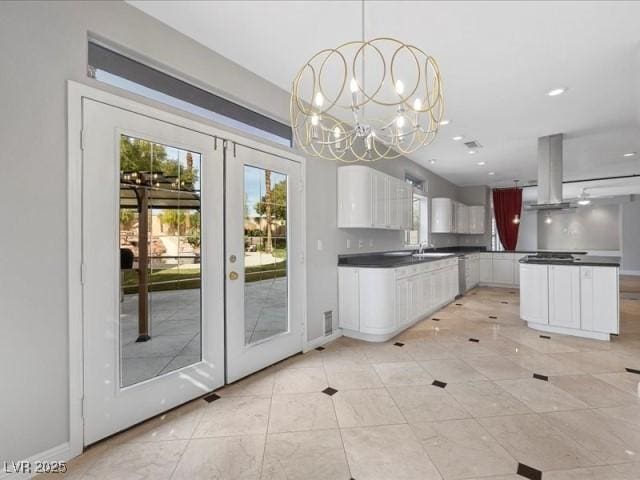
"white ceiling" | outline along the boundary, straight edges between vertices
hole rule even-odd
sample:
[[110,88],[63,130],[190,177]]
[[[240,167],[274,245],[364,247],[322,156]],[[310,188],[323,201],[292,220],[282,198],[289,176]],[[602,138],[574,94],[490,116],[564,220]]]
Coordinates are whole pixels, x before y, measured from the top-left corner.
[[[640,173],[640,2],[500,2],[465,2],[371,1],[366,3],[366,37],[393,36],[419,47],[438,59],[445,84],[446,116],[452,123],[442,127],[436,141],[410,158],[459,185],[490,184],[499,186],[519,178],[523,183],[536,178],[536,138],[543,135],[565,133],[565,180]],[[129,3],[288,91],[295,73],[316,51],[360,38],[360,1],[140,1]],[[463,134],[466,140],[478,140],[484,147],[477,155],[469,155],[463,145],[450,137]],[[569,87],[568,93],[552,98],[544,94],[554,87]],[[623,158],[623,152],[638,151],[635,157]],[[475,165],[480,160],[487,162],[485,166]]]

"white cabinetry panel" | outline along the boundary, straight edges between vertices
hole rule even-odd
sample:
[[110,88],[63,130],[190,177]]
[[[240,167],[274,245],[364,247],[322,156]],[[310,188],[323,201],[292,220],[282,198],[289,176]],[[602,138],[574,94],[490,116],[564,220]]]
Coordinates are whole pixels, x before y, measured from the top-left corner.
[[371,178],[372,186],[371,201],[373,209],[373,217],[372,226],[378,228],[386,228],[390,227],[390,210],[389,179],[386,175],[371,169]]
[[469,234],[485,234],[485,210],[484,206],[469,206]]
[[411,186],[400,180],[368,167],[357,165],[338,167],[338,228],[373,228],[401,230],[410,228],[411,224],[412,192]]
[[565,266],[549,265],[549,324],[555,326],[580,329],[580,267],[576,266]]
[[463,234],[470,233],[470,226],[469,224],[470,220],[469,211],[469,207],[463,204],[456,202],[455,207],[456,233]]
[[520,278],[521,292],[524,292],[520,296],[520,317],[524,320],[542,324],[549,324],[549,319],[548,305],[549,303],[548,294],[549,290],[548,273],[548,269],[547,265],[536,265],[520,264]]
[[342,328],[354,330],[359,330],[360,326],[359,321],[360,317],[359,306],[360,302],[359,295],[360,288],[358,279],[359,273],[359,269],[353,268],[338,268],[339,284],[339,322]]
[[432,233],[452,233],[454,230],[454,219],[455,213],[454,202],[448,198],[433,198],[431,202],[432,204]]
[[606,333],[619,333],[618,276],[617,269],[609,267],[602,267],[582,266],[580,270],[581,319],[581,328],[587,330]]
[[504,255],[494,255],[493,260],[492,279],[492,283],[510,285],[514,285],[514,259],[508,254]]

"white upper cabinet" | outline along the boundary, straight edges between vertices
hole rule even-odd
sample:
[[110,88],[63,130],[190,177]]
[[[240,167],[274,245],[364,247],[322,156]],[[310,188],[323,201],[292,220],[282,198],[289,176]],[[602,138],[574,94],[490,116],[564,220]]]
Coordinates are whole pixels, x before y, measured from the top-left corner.
[[484,223],[484,206],[468,206],[448,198],[432,198],[432,233],[483,234],[485,230]]
[[469,207],[461,203],[456,202],[455,207],[456,233],[463,234],[470,233],[470,214]]
[[469,229],[468,233],[473,234],[485,234],[485,206],[468,206],[469,214]]
[[455,233],[455,206],[453,200],[446,198],[432,198],[432,222],[431,229],[432,233]]
[[371,226],[377,228],[390,228],[391,224],[390,213],[391,213],[390,202],[390,184],[389,177],[379,172],[372,170],[370,171],[372,188],[370,200],[373,206],[373,213]]
[[338,168],[338,228],[373,228],[403,230],[410,228],[411,223],[412,191],[411,186],[400,180],[373,169],[365,166],[353,165]]

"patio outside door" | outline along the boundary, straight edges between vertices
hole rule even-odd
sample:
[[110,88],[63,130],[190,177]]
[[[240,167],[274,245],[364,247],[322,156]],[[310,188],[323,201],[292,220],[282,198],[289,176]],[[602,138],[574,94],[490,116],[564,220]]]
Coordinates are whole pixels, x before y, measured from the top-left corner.
[[299,162],[237,144],[228,147],[226,154],[226,226],[227,344],[227,381],[232,382],[301,351],[303,330],[303,293],[302,204],[301,166]]
[[224,384],[224,324],[223,149],[220,141],[217,150],[214,137],[143,115],[84,98],[83,103],[83,242],[84,444],[89,444],[215,389]]

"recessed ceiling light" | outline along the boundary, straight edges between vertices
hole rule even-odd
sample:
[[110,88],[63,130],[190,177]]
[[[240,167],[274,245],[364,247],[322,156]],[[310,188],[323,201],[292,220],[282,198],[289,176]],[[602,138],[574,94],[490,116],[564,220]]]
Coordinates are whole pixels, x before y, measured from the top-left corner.
[[464,137],[459,135],[457,136],[455,136],[451,138],[455,141],[459,141],[463,139]]
[[472,155],[477,153],[476,152],[475,150],[474,150],[469,150],[468,153]]
[[481,161],[480,161],[476,164],[479,166],[484,166],[486,163],[487,162]]
[[551,97],[560,95],[566,92],[569,89],[566,87],[560,87],[562,88],[557,88],[553,89],[548,92],[547,93],[548,96],[552,96]]
[[494,176],[495,174],[495,172],[491,171],[487,173],[489,174],[487,175]]
[[436,163],[436,159],[433,159],[429,160],[430,165],[431,164],[435,164]]
[[451,122],[449,121],[451,120],[445,119],[442,120],[438,123],[443,126],[446,125],[447,125]]
[[629,152],[622,155],[625,157],[631,157],[636,155],[636,152]]

